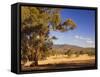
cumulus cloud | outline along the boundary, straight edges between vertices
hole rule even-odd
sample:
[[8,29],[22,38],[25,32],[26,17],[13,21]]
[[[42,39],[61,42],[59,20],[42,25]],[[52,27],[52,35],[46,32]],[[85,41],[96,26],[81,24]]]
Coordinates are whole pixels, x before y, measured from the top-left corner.
[[85,41],[90,44],[94,44],[94,41],[90,40]]
[[80,39],[80,36],[76,35],[75,36],[76,39]]
[[77,39],[84,40],[91,40],[88,38],[77,35],[75,35],[76,40]]
[[79,41],[82,41],[83,44],[84,42],[86,46],[93,47],[95,46],[95,41],[89,38],[83,37],[84,36],[75,35],[75,39]]

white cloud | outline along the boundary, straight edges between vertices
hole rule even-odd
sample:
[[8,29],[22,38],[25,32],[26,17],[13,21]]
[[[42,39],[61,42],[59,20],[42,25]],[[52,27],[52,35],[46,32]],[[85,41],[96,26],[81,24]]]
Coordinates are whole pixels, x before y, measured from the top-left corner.
[[84,40],[91,40],[88,38],[77,35],[75,35],[76,40],[77,39]]
[[75,39],[85,44],[85,46],[91,47],[95,47],[95,40],[93,40],[89,38],[77,35],[75,35]]
[[85,41],[90,44],[94,44],[94,41],[90,40]]
[[80,36],[76,35],[75,36],[76,39],[80,39]]

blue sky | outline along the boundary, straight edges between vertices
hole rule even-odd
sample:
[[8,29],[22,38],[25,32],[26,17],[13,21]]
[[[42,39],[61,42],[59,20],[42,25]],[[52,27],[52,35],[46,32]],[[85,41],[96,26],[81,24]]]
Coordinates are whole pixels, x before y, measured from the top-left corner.
[[75,45],[83,47],[95,47],[95,11],[93,10],[87,10],[73,9],[63,9],[62,8],[61,13],[62,22],[68,18],[71,18],[77,25],[77,27],[73,30],[71,30],[67,32],[52,31],[50,32],[50,36],[55,36],[59,39],[53,41],[54,44],[66,44]]

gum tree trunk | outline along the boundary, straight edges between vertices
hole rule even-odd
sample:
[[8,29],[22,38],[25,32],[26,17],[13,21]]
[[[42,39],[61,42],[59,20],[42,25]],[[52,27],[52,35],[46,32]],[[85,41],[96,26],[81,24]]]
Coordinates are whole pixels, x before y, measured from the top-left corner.
[[39,65],[38,64],[38,49],[36,47],[34,55],[35,66]]

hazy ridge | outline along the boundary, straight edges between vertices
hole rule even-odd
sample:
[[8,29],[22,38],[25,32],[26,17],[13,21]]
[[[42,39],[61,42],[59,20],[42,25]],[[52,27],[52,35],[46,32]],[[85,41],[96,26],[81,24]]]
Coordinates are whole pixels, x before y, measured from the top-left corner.
[[90,47],[92,48],[88,47],[86,47],[86,48],[73,45],[63,44],[61,45],[53,45],[52,49],[53,48],[55,50],[62,52],[62,51],[65,52],[70,49],[70,50],[75,51],[95,51],[95,48]]

